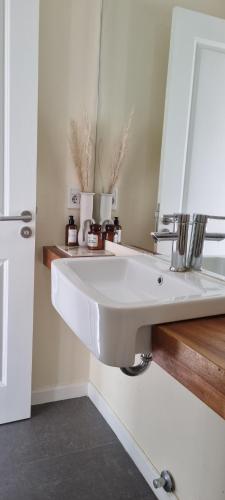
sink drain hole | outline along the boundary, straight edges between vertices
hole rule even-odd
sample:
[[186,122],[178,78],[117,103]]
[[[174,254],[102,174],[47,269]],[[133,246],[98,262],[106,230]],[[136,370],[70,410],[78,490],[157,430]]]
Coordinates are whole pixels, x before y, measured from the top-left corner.
[[157,278],[157,283],[160,285],[162,285],[164,280],[162,275]]

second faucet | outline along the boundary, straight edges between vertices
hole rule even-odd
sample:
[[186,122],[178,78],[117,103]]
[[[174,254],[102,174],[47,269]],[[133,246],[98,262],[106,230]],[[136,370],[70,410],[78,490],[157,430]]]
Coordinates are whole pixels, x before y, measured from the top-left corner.
[[[173,241],[172,250],[170,271],[183,272],[188,270],[188,269],[201,270],[203,255],[204,240],[213,241],[220,241],[225,239],[225,233],[207,233],[206,230],[208,219],[225,220],[225,216],[213,216],[202,214],[194,214],[192,220],[190,220],[190,214],[179,213],[181,214],[164,215],[161,220],[162,224],[167,225],[173,222],[173,231],[166,230],[152,232],[151,235],[156,243],[163,241]],[[190,241],[188,252],[189,226],[192,226]]]

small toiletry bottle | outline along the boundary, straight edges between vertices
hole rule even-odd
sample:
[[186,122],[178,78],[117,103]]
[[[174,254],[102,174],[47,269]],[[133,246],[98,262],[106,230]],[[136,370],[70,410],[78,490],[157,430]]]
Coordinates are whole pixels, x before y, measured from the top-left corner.
[[105,237],[106,240],[113,242],[114,240],[114,231],[115,229],[113,224],[106,224]]
[[114,220],[114,237],[113,242],[116,243],[120,244],[121,243],[122,235],[122,227],[119,223],[119,221],[118,217],[115,217]]
[[88,233],[88,249],[93,250],[102,250],[103,248],[103,239],[101,229],[101,225],[97,224],[91,224],[90,229],[90,230]]
[[73,216],[69,216],[69,222],[66,226],[65,239],[65,245],[69,247],[73,247],[77,246],[77,236],[78,232],[77,231],[77,227],[75,223],[74,218]]

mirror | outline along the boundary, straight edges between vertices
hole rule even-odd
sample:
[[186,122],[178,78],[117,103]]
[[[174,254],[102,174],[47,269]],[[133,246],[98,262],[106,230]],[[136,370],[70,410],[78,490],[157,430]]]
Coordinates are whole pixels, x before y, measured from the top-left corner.
[[[225,129],[225,95],[223,91],[225,80],[225,21],[180,8],[174,8],[173,35],[170,42],[171,21],[173,4],[168,9],[160,3],[154,4],[145,0],[103,0],[102,15],[99,81],[99,95],[95,176],[95,191],[99,193],[109,191],[111,167],[122,132],[130,120],[127,150],[118,181],[117,208],[112,215],[119,215],[123,230],[123,243],[153,250],[153,244],[150,234],[155,224],[154,214],[159,200],[161,214],[174,212],[203,213],[225,216],[225,206],[223,193],[225,176],[225,142],[223,138]],[[222,272],[225,267],[217,258],[225,253],[225,240],[221,242],[205,242],[204,253],[207,257],[204,264],[211,270]],[[207,230],[225,232],[225,221],[209,221]],[[161,146],[166,80],[167,85],[162,154]],[[158,252],[169,254],[171,248],[159,243]],[[167,76],[167,63],[170,43],[170,62]],[[160,173],[159,196],[158,189],[159,169]]]
[[[0,214],[3,213],[4,201],[4,187],[3,166],[4,139],[4,85],[1,85],[0,88]],[[0,76],[1,82],[3,81],[4,69],[4,39],[3,41],[4,35],[4,22],[3,1],[0,4]]]
[[[211,233],[209,241],[205,239],[203,249],[203,266],[213,272],[224,275],[225,235],[225,200],[224,196],[225,174],[225,111],[225,21],[187,10],[176,8],[173,17],[169,67],[168,74],[165,110],[165,122],[162,146],[159,198],[162,213],[180,212],[192,214],[208,214],[207,232]],[[221,216],[221,220],[214,220],[213,216]]]
[[103,0],[100,58],[98,118],[97,123],[97,147],[95,175],[95,193],[107,192],[109,188],[111,167],[114,155],[124,127],[131,121],[128,135],[127,150],[120,174],[117,187],[118,191],[117,208],[112,215],[118,215],[123,229],[123,243],[129,244],[148,249],[153,249],[153,243],[149,233],[154,229],[154,213],[157,202],[157,196],[164,102],[170,26],[168,20],[162,21],[162,9],[146,0]]

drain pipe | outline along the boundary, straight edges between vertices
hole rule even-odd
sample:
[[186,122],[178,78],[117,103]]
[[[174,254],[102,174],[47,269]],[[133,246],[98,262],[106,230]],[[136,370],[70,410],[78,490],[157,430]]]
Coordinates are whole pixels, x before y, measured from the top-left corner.
[[140,363],[136,365],[128,367],[121,367],[120,369],[125,375],[130,376],[136,376],[141,374],[146,371],[152,360],[152,353],[148,353],[146,354],[142,354],[140,355],[141,359]]

